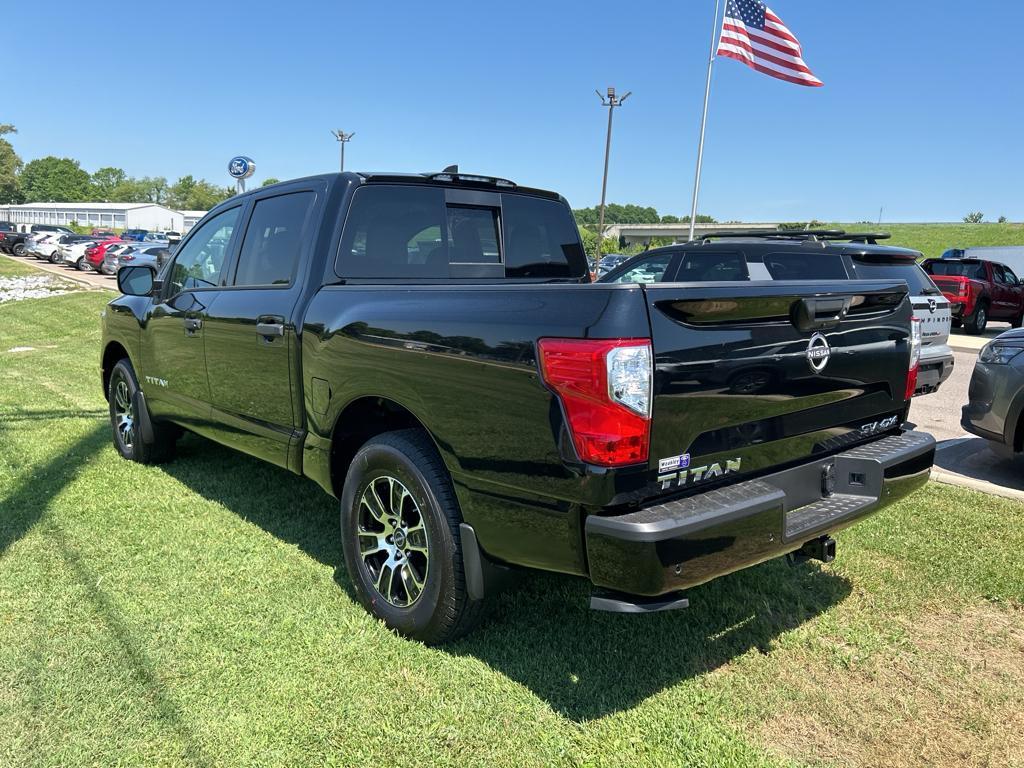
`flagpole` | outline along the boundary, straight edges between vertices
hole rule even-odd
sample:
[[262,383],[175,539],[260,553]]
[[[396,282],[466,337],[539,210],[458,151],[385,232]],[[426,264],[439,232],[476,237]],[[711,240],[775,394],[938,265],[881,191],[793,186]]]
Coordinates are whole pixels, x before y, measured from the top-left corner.
[[706,123],[707,119],[713,65],[715,60],[719,38],[719,30],[718,17],[721,0],[716,0],[712,31],[710,52],[707,71],[707,75],[696,165],[690,220],[689,237],[690,242],[694,239],[697,213],[699,188],[701,175]]

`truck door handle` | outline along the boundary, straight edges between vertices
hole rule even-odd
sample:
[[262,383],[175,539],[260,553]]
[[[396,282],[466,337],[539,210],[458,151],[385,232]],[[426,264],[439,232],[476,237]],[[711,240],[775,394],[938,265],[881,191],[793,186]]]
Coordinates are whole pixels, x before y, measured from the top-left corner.
[[183,323],[185,329],[186,335],[192,336],[193,335],[202,328],[202,320],[198,318],[184,318]]
[[263,338],[267,343],[272,342],[275,337],[283,337],[284,333],[284,327],[283,318],[272,316],[265,316],[257,318],[256,330],[257,334]]

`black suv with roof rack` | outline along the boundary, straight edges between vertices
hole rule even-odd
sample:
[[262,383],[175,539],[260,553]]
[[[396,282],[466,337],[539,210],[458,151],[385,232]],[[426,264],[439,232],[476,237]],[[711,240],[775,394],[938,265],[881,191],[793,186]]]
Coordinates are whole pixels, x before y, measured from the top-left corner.
[[632,258],[599,278],[602,283],[716,282],[782,280],[897,279],[907,283],[922,336],[921,362],[915,396],[935,392],[952,372],[955,358],[947,343],[951,327],[950,303],[917,262],[923,255],[918,251],[878,244],[891,236],[885,232],[850,232],[830,230],[780,230],[728,231],[708,233],[693,241],[650,250]]

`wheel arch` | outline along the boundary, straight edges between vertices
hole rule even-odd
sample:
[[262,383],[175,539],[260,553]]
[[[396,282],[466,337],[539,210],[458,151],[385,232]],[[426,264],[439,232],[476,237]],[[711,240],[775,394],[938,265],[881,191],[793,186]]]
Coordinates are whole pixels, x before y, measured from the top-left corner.
[[104,399],[108,399],[109,384],[112,371],[114,367],[119,360],[127,358],[134,368],[134,364],[125,346],[116,340],[111,340],[105,347],[103,352],[101,365],[102,375],[103,393]]
[[427,435],[448,470],[447,462],[435,436],[420,418],[404,404],[390,398],[379,396],[362,396],[352,400],[340,411],[331,433],[330,444],[330,481],[334,495],[340,499],[345,478],[352,460],[362,445],[375,436],[400,429],[419,429]]

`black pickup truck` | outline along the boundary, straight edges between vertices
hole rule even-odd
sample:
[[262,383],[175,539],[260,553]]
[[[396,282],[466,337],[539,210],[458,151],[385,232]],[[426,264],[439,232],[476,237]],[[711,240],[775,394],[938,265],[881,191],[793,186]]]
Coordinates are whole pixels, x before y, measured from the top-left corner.
[[[340,540],[350,578],[367,609],[401,632],[427,642],[442,642],[470,629],[488,595],[511,565],[585,576],[594,585],[591,607],[627,613],[685,607],[684,589],[784,553],[831,560],[836,531],[921,486],[928,477],[935,450],[932,436],[904,429],[920,346],[906,284],[899,280],[769,281],[593,285],[572,212],[560,195],[452,171],[436,174],[329,174],[268,186],[220,203],[188,234],[164,268],[124,267],[117,274],[122,294],[104,309],[101,366],[116,448],[125,458],[142,462],[167,460],[183,428],[310,478],[340,500]],[[773,387],[752,392],[730,390],[727,373],[753,366],[775,370]]]

